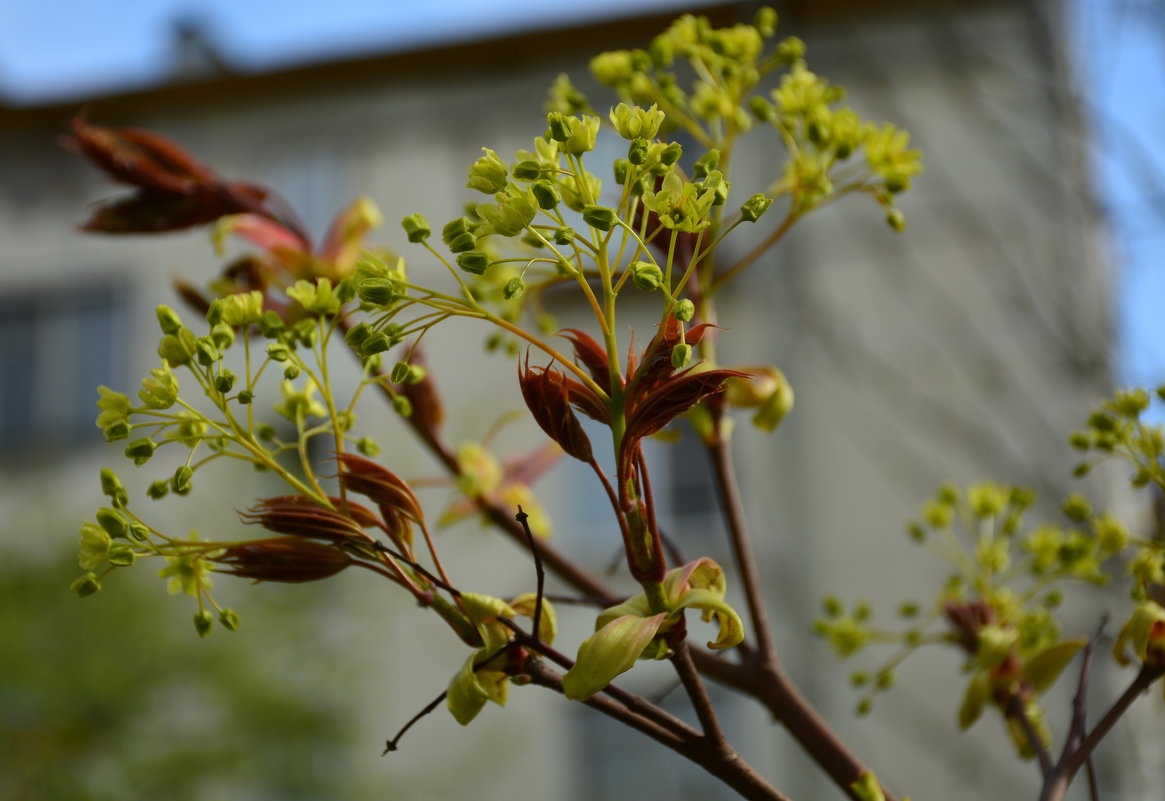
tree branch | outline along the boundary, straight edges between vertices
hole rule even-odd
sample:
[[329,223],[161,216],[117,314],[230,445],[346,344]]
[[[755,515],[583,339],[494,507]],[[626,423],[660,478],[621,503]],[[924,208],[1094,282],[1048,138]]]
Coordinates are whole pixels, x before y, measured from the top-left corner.
[[705,740],[725,759],[734,758],[735,752],[725,737],[707,690],[693,661],[688,641],[684,638],[675,648],[675,653],[671,660],[684,686],[699,719]]
[[758,569],[733,463],[731,457],[729,441],[722,427],[722,411],[709,407],[714,419],[715,440],[707,446],[735,560],[739,570],[757,645],[757,656],[766,670],[775,671],[779,664],[766,612]]
[[[751,801],[792,801],[788,797],[771,785],[750,766],[733,753],[727,757],[701,737],[694,739],[681,738],[621,705],[611,698],[598,694],[584,702],[589,706],[652,738],[695,763],[736,791],[742,797]],[[532,684],[548,688],[562,694],[562,676],[535,659],[527,662],[526,673]]]

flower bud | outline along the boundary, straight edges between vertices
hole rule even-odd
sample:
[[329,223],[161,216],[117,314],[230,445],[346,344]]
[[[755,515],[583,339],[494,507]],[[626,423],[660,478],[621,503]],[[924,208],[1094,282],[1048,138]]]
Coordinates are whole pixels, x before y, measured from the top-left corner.
[[515,276],[508,281],[503,291],[503,295],[506,300],[513,300],[524,294],[526,287],[525,283],[521,277]]
[[131,428],[127,420],[122,420],[111,424],[103,428],[102,432],[106,442],[112,442],[127,438],[130,434]]
[[298,377],[301,371],[299,366],[294,363],[288,363],[284,369],[283,374],[284,378],[288,380],[292,380]]
[[708,151],[695,162],[693,166],[693,180],[701,180],[706,178],[709,174],[718,169],[720,154],[718,149],[714,148]]
[[618,185],[624,185],[627,179],[630,169],[630,165],[628,161],[624,159],[616,159],[613,163],[613,173],[615,181]]
[[229,370],[224,368],[215,376],[214,383],[215,388],[219,393],[224,394],[230,392],[234,385],[237,377]]
[[286,331],[286,326],[283,320],[276,311],[269,309],[262,314],[258,321],[258,325],[261,333],[265,338],[272,339],[277,338]]
[[451,221],[442,228],[442,239],[451,252],[456,253],[464,252],[474,249],[476,241],[472,224],[467,218],[463,217]]
[[99,580],[93,572],[88,572],[70,584],[70,590],[79,597],[86,597],[95,593],[101,589],[101,585]]
[[244,405],[248,405],[252,403],[255,394],[249,390],[242,390],[237,394],[236,398],[239,404]]
[[154,452],[157,446],[154,442],[147,438],[143,438],[132,441],[126,448],[124,452],[125,456],[133,461],[135,466],[139,466],[147,462]]
[[124,544],[116,544],[111,546],[108,552],[107,557],[108,562],[112,565],[120,567],[127,567],[133,565],[136,559],[136,555],[131,546]]
[[263,315],[263,295],[261,291],[256,290],[251,292],[229,295],[215,302],[221,304],[221,321],[236,328],[257,323]]
[[457,255],[456,259],[457,265],[464,271],[476,275],[482,275],[489,266],[490,260],[488,256],[485,252],[478,250],[471,250]]
[[579,118],[575,118],[574,133],[563,143],[563,149],[569,154],[578,156],[595,148],[600,121],[598,117],[584,115]]
[[682,154],[682,148],[679,142],[672,142],[663,149],[660,154],[660,161],[663,165],[670,166],[674,165],[680,158]]
[[774,35],[778,24],[778,16],[776,11],[772,7],[765,7],[759,8],[754,17],[753,26],[761,36],[767,38]]
[[419,364],[411,364],[405,377],[402,383],[409,385],[416,385],[421,383],[425,379],[427,372],[425,368]]
[[542,169],[539,161],[529,160],[516,163],[512,166],[511,173],[516,180],[525,181],[527,182],[536,180],[541,177]]
[[116,510],[108,508],[101,508],[96,514],[96,521],[101,528],[112,537],[123,538],[127,535],[128,527],[125,518]]
[[192,489],[192,479],[193,471],[188,466],[182,465],[176,471],[170,482],[172,491],[176,494],[183,496],[189,494]]
[[771,206],[774,200],[762,193],[758,193],[749,198],[741,207],[740,213],[742,221],[751,222],[756,222]]
[[373,332],[366,337],[361,343],[359,347],[359,352],[366,357],[381,353],[388,350],[393,345],[390,339],[384,332]]
[[269,358],[277,362],[284,362],[291,358],[291,353],[287,345],[281,342],[273,342],[268,344],[266,351]]
[[569,227],[562,227],[555,230],[553,240],[557,245],[564,246],[569,245],[574,241],[575,233],[573,229]]
[[424,216],[418,213],[404,217],[401,224],[406,233],[409,242],[414,243],[420,243],[426,240],[431,234],[431,228],[428,222]]
[[196,350],[196,344],[194,334],[189,330],[184,328],[173,334],[166,334],[160,340],[157,352],[160,357],[165,360],[170,367],[188,364],[193,357]]
[[674,369],[679,369],[687,365],[690,360],[692,352],[692,346],[685,343],[681,343],[674,345],[671,351],[671,363]]
[[756,95],[749,100],[748,109],[757,120],[761,122],[770,122],[776,119],[777,115],[776,109],[770,101],[760,95]]
[[402,296],[397,282],[389,278],[381,277],[370,277],[360,281],[357,286],[357,293],[361,301],[372,306],[381,307],[388,307],[394,304]]
[[395,364],[392,369],[390,375],[390,380],[394,383],[399,384],[404,383],[408,375],[410,365],[407,362],[401,361]]
[[221,323],[212,326],[210,334],[212,340],[220,350],[225,350],[229,348],[234,344],[235,336],[234,329],[228,325]]
[[335,289],[335,296],[341,305],[351,302],[356,296],[355,276],[349,275],[341,280]]
[[589,67],[592,74],[599,83],[605,86],[613,86],[630,78],[634,72],[634,67],[631,52],[624,50],[619,51],[609,51],[598,54],[590,60]]
[[213,615],[207,610],[202,610],[198,611],[194,616],[193,620],[195,628],[201,638],[210,635],[213,625]]
[[488,194],[493,194],[499,191],[505,186],[508,176],[508,170],[505,163],[490,148],[481,148],[485,154],[469,167],[467,187]]
[[116,474],[110,468],[102,468],[100,471],[100,481],[103,494],[110,498],[115,506],[120,507],[124,507],[128,501],[128,496],[124,488]]
[[195,353],[198,363],[203,366],[209,367],[222,358],[221,353],[211,337],[205,336],[197,339],[195,345]]
[[345,336],[345,342],[352,348],[357,349],[373,333],[371,327],[364,321],[349,329]]
[[630,266],[632,281],[639,290],[651,291],[659,288],[663,280],[663,273],[660,267],[653,263],[645,261],[635,261]]
[[584,222],[592,227],[604,232],[608,231],[615,225],[618,218],[614,210],[609,208],[595,205],[588,205],[584,207],[582,214]]
[[156,307],[156,315],[163,334],[175,334],[183,328],[181,320],[173,309],[165,305],[160,305]]
[[533,195],[540,208],[544,210],[551,210],[555,208],[561,199],[560,194],[554,182],[546,179],[540,179],[532,184],[530,188]]
[[218,325],[222,322],[223,310],[222,303],[220,298],[216,298],[210,304],[207,310],[205,317],[207,323],[212,326]]
[[406,397],[402,395],[393,396],[392,402],[392,406],[395,412],[401,416],[407,418],[411,416],[413,409],[411,401]]
[[358,451],[363,455],[370,458],[377,456],[380,452],[380,446],[371,438],[366,436],[359,439],[356,444]]
[[695,304],[689,299],[682,299],[677,303],[673,309],[673,316],[678,320],[682,322],[688,322],[693,319],[695,312]]
[[165,479],[160,479],[151,483],[147,489],[147,496],[154,500],[159,500],[167,495],[170,489],[170,482]]
[[886,217],[887,223],[895,232],[901,233],[906,228],[906,220],[904,214],[898,209],[894,208],[889,210]]
[[709,190],[713,193],[711,202],[712,206],[718,206],[726,204],[730,187],[729,181],[724,180],[723,175],[719,170],[714,170],[708,174],[701,185],[701,193],[706,195]]
[[240,616],[234,610],[228,609],[223,609],[219,615],[219,620],[223,627],[229,631],[233,632],[237,630],[240,624]]
[[564,143],[568,141],[574,134],[575,124],[577,118],[557,112],[550,112],[547,117],[550,137],[553,141]]
[[803,59],[805,51],[805,42],[796,36],[790,36],[778,43],[775,54],[777,61],[782,64],[787,65],[791,65],[799,60]]

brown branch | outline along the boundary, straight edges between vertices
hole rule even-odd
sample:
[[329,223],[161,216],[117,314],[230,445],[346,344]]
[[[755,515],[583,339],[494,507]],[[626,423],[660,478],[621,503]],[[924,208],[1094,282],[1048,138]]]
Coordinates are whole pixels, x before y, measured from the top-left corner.
[[1100,742],[1104,738],[1137,698],[1151,685],[1165,674],[1165,666],[1157,666],[1145,664],[1131,683],[1105,714],[1097,724],[1071,753],[1065,754],[1046,781],[1040,797],[1040,801],[1062,801],[1070,783],[1076,773],[1083,765]]
[[1017,720],[1036,756],[1041,776],[1045,778],[1052,772],[1053,766],[1050,755],[1039,735],[1025,711],[1024,706],[1018,695],[1012,695],[1007,701],[1005,713],[1005,719],[1013,719]]
[[[853,801],[862,801],[851,788],[861,775],[869,770],[838,737],[791,680],[779,668],[769,672],[755,663],[737,665],[701,649],[692,651],[693,659],[701,673],[758,699],[786,729],[824,773]],[[886,801],[895,801],[895,797],[883,786]]]
[[733,757],[735,753],[725,736],[706,688],[693,661],[689,644],[685,638],[676,646],[674,655],[671,660],[695,710],[703,732],[704,739],[726,759]]
[[757,645],[757,656],[766,670],[776,672],[778,661],[764,602],[759,573],[732,459],[729,441],[723,430],[722,411],[709,407],[714,416],[715,440],[707,446],[735,560],[739,570]]
[[[692,739],[681,738],[623,706],[612,698],[596,695],[583,703],[648,736],[695,763],[736,791],[742,797],[751,801],[792,801],[788,797],[772,786],[750,766],[733,753],[728,758],[702,738]],[[537,660],[529,660],[526,666],[526,674],[532,683],[562,693],[562,680],[560,675]]]

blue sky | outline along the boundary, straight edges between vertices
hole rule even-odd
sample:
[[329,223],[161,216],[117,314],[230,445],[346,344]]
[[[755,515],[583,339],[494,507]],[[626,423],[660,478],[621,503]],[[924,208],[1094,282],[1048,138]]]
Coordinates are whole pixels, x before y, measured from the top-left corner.
[[1109,245],[1117,272],[1117,333],[1120,345],[1116,363],[1118,381],[1155,385],[1165,382],[1165,149],[1161,145],[1160,131],[1165,130],[1165,5],[1155,0],[1082,0],[1079,4],[1077,57],[1089,104],[1086,109],[1093,132],[1097,187],[1110,220]]
[[[94,93],[148,83],[168,68],[175,20],[198,20],[234,66],[256,72],[295,62],[326,59],[337,54],[407,49],[535,27],[567,25],[588,17],[670,10],[685,5],[681,0],[589,0],[585,3],[508,0],[505,5],[479,0],[202,0],[0,0],[0,94],[6,102],[20,104],[79,99]],[[1127,383],[1165,382],[1165,270],[1160,268],[1165,247],[1165,150],[1157,144],[1165,119],[1165,5],[1157,0],[1074,0],[1076,53],[1095,142],[1096,179],[1103,207],[1111,212],[1110,244],[1117,270],[1117,380]]]
[[263,70],[287,63],[324,59],[341,51],[350,56],[362,50],[381,52],[489,36],[529,28],[566,25],[587,19],[664,11],[692,4],[681,0],[588,0],[584,3],[537,0],[507,0],[503,3],[484,0],[207,0],[0,0],[0,93],[10,102],[33,102],[51,99],[73,99],[103,88],[143,83],[167,67],[175,20],[199,20],[233,63],[247,70]]

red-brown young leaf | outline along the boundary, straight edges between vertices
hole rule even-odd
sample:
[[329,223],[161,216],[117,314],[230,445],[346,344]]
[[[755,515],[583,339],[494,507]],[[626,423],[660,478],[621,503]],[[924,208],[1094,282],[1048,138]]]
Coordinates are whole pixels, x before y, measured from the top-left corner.
[[71,135],[62,139],[65,147],[86,157],[116,180],[137,187],[136,193],[100,204],[83,227],[84,230],[112,233],[150,233],[178,230],[215,221],[224,216],[249,213],[269,219],[285,229],[305,250],[310,248],[310,241],[302,224],[281,200],[264,188],[247,182],[225,180],[171,140],[146,130],[89,125],[82,112],[72,120]]
[[943,612],[955,629],[955,636],[958,642],[970,653],[974,653],[978,646],[978,635],[983,626],[991,624],[995,621],[995,612],[988,602],[981,600],[974,600],[962,603],[947,601],[944,605]]
[[227,547],[218,555],[209,560],[229,568],[221,571],[230,575],[262,581],[289,583],[300,583],[324,579],[336,574],[356,562],[338,547],[313,540],[294,537],[278,537],[237,543]]
[[210,307],[211,303],[202,292],[188,282],[178,277],[173,279],[172,284],[176,292],[179,296],[188,306],[201,315],[205,315]]
[[383,523],[377,523],[403,555],[414,559],[412,522],[423,526],[423,511],[419,501],[405,482],[396,475],[374,462],[352,454],[342,454],[337,457],[343,469],[340,475],[340,482],[347,490],[365,495],[377,503]]
[[[675,373],[671,360],[672,349],[680,342],[681,324],[670,316],[667,323],[659,330],[645,351],[642,363],[630,382],[635,385],[634,395],[651,392],[655,387]],[[683,341],[693,347],[699,344],[710,324],[704,323],[683,330]]]
[[201,192],[181,195],[163,193],[150,190],[140,190],[129,196],[99,203],[81,228],[85,231],[118,234],[152,233],[180,230],[210,223],[222,217],[242,210],[228,198],[218,197]]
[[559,375],[566,389],[569,402],[575,409],[598,422],[605,424],[610,424],[610,410],[606,403],[592,392],[587,386],[564,375]]
[[589,335],[579,329],[566,329],[560,334],[572,342],[576,358],[586,369],[599,387],[609,394],[611,389],[610,384],[610,372],[608,362],[608,356],[606,350]]
[[637,394],[635,404],[628,417],[626,442],[632,444],[656,432],[700,401],[721,391],[727,378],[747,375],[738,371],[726,369],[715,369],[702,372],[687,371],[668,379],[646,393]]
[[[519,367],[519,382],[523,397],[534,419],[549,437],[553,440],[568,454],[579,460],[589,463],[592,459],[591,444],[571,406],[571,390],[564,375],[548,368],[529,367],[527,354],[525,367]],[[581,400],[594,395],[587,388],[577,382],[570,382],[576,385],[575,392]]]
[[[380,525],[379,519],[369,510],[353,502],[347,502],[348,515],[319,506],[311,499],[304,496],[292,495],[261,500],[250,511],[239,514],[246,522],[260,525],[271,531],[288,535],[319,539],[339,543],[346,542],[371,543],[372,539],[362,529]],[[329,498],[338,508],[342,508],[340,498]]]
[[130,128],[119,129],[88,124],[83,111],[74,117],[71,124],[72,135],[64,138],[65,147],[85,156],[117,181],[170,194],[189,194],[200,184],[207,184],[216,181],[214,173],[171,140],[147,130]]

